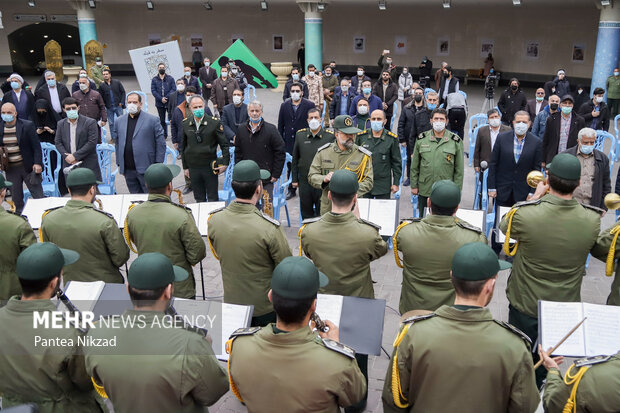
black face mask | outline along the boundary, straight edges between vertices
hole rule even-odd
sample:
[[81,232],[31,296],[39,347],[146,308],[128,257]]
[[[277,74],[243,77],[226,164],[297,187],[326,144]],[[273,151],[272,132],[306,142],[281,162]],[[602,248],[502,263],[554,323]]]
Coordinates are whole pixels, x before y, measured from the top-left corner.
[[444,73],[444,78],[449,78],[450,76],[450,74],[448,73]]
[[45,117],[47,112],[43,111],[44,112],[38,112],[37,110],[37,115],[42,118],[44,118]]
[[518,86],[514,85],[513,86],[512,84],[511,89],[514,91],[518,90]]
[[559,106],[559,104],[555,103],[551,103],[550,105],[550,109],[556,111],[558,110]]
[[419,95],[415,95],[414,100],[418,103],[422,102],[423,98],[423,96]]
[[159,69],[158,71],[160,75],[166,74],[165,73],[165,69]]

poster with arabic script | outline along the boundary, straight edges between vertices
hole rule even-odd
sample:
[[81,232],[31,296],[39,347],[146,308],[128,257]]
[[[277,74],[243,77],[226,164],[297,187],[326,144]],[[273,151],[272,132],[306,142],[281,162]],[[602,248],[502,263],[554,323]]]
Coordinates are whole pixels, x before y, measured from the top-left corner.
[[166,73],[177,79],[182,77],[184,73],[184,65],[177,40],[141,48],[129,50],[130,56],[135,73],[140,85],[140,89],[145,93],[151,93],[151,80],[157,73],[158,64],[163,63],[166,67]]

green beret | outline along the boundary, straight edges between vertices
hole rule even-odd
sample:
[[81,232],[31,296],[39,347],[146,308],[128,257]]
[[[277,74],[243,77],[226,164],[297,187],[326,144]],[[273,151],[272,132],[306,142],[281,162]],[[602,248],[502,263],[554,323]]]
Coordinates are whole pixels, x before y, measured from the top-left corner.
[[457,250],[454,255],[452,261],[452,277],[468,281],[474,281],[485,280],[494,277],[500,270],[504,270],[513,267],[510,263],[498,259],[496,253],[486,244],[479,242],[472,242],[464,245]]
[[234,165],[233,174],[232,180],[239,182],[254,182],[260,180],[268,180],[271,176],[270,172],[266,170],[260,169],[258,165],[255,161],[249,160],[243,160]]
[[581,176],[581,166],[577,157],[571,154],[566,153],[562,153],[555,156],[552,161],[547,167],[548,172],[559,178],[567,180],[579,180]]
[[13,185],[12,182],[6,181],[5,178],[3,174],[0,174],[0,189],[9,188]]
[[315,297],[319,289],[327,285],[329,281],[326,275],[318,271],[315,265],[310,260],[305,257],[290,257],[284,258],[274,270],[271,282],[271,289],[280,297],[292,299],[303,299]]
[[79,259],[80,255],[76,252],[72,250],[64,249],[59,248],[56,244],[49,242],[33,244],[22,251],[17,260],[16,266],[18,277],[25,280],[43,280],[59,275],[63,267],[74,263]]
[[334,172],[329,183],[329,190],[334,193],[345,195],[353,194],[357,193],[359,187],[359,183],[357,177],[357,175],[353,172],[345,169],[341,169]]
[[430,198],[433,205],[444,208],[456,208],[459,204],[461,200],[461,191],[458,185],[452,181],[448,180],[441,180],[434,183],[431,190]]
[[353,126],[353,121],[350,115],[339,115],[334,119],[334,123],[333,125],[334,129],[347,134],[356,134],[363,131]]
[[154,252],[140,255],[130,266],[128,274],[128,283],[131,287],[142,290],[151,290],[167,286],[169,284],[187,279],[189,275],[186,270],[178,266],[174,266],[166,256],[160,253]]
[[102,184],[103,183],[97,180],[95,174],[91,169],[87,168],[77,168],[70,172],[66,179],[66,186],[70,188],[72,187],[81,186]]
[[170,183],[176,175],[177,176],[181,171],[181,168],[177,165],[171,164],[169,165],[160,163],[156,163],[149,166],[146,171],[144,176],[145,178],[145,182],[148,188],[155,189],[164,187]]

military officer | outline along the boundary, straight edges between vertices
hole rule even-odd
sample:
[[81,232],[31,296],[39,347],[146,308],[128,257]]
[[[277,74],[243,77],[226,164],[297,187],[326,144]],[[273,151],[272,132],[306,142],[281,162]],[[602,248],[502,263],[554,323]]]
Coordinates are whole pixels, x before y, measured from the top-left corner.
[[361,130],[353,126],[353,121],[349,115],[339,115],[334,120],[334,125],[336,141],[320,147],[311,164],[308,175],[308,182],[314,187],[322,190],[321,203],[321,215],[331,211],[331,203],[328,197],[328,185],[333,174],[336,170],[345,169],[352,171],[356,174],[359,184],[358,195],[362,196],[370,191],[373,186],[373,167],[371,157],[371,152],[354,144],[355,137]]
[[292,157],[292,186],[295,188],[299,187],[300,199],[300,212],[303,219],[312,218],[320,215],[321,194],[321,190],[313,187],[309,184],[308,175],[310,166],[317,152],[318,148],[330,143],[334,142],[335,138],[332,132],[322,128],[319,109],[313,108],[308,111],[308,122],[309,128],[299,130],[296,134]]
[[391,194],[398,191],[402,172],[402,162],[399,142],[397,135],[385,128],[386,123],[386,119],[384,111],[377,109],[371,113],[370,121],[371,125],[370,129],[358,133],[356,140],[357,145],[366,149],[372,153],[373,175],[373,186],[372,190],[364,195],[365,198],[384,199],[390,199]]
[[104,67],[101,57],[96,57],[95,60],[95,65],[90,68],[90,74],[92,79],[98,88],[103,81],[104,81],[103,74],[103,70],[109,67],[105,66]]
[[451,277],[456,293],[454,304],[441,306],[434,314],[410,317],[403,322],[402,328],[395,341],[395,347],[387,372],[382,396],[384,412],[456,412],[497,413],[504,412],[533,413],[538,408],[539,396],[535,382],[529,338],[513,327],[500,321],[494,320],[487,306],[491,300],[499,271],[511,267],[507,262],[499,261],[491,248],[484,243],[475,242],[463,245],[455,252],[451,266]]
[[446,130],[447,116],[445,109],[440,108],[433,110],[431,116],[431,121],[433,129],[423,133],[418,138],[412,155],[410,184],[412,195],[418,195],[419,216],[422,217],[427,203],[427,199],[430,194],[433,183],[439,180],[451,180],[462,188],[464,170],[463,147],[462,139],[458,135]]
[[42,240],[52,242],[63,248],[71,249],[77,251],[83,259],[65,269],[63,277],[65,282],[70,281],[103,281],[107,283],[121,283],[125,282],[118,268],[129,260],[129,249],[117,224],[112,215],[95,208],[93,204],[97,190],[97,181],[94,172],[86,167],[72,170],[65,180],[72,199],[64,207],[54,208],[45,212],[43,216],[40,232]]
[[239,329],[233,334],[229,343],[230,353],[229,368],[232,392],[245,403],[249,411],[262,412],[277,410],[282,412],[339,411],[339,406],[345,408],[358,402],[366,393],[366,382],[355,361],[354,350],[337,342],[339,338],[338,328],[330,320],[323,320],[330,329],[327,333],[313,332],[309,326],[310,318],[316,309],[317,291],[328,283],[327,277],[323,274],[305,257],[287,257],[275,268],[268,296],[277,314],[277,321],[262,328]]
[[481,230],[454,216],[461,199],[461,190],[453,181],[441,180],[434,184],[427,202],[431,213],[422,219],[405,220],[397,229],[393,237],[395,248],[403,253],[403,265],[396,254],[396,262],[399,267],[404,268],[399,310],[401,314],[413,310],[426,310],[433,311],[444,305],[449,305],[454,302],[455,294],[449,275],[452,259],[456,250],[467,243],[476,242],[487,243],[487,239]]
[[[617,247],[617,241],[616,234],[620,229],[620,223],[616,223],[615,225],[607,229],[600,234],[597,240],[595,247],[591,252],[593,256],[605,262],[606,262],[606,276],[612,276],[615,261],[620,258],[620,248]],[[612,280],[611,290],[606,302],[609,305],[620,306],[620,266],[616,266],[616,269],[613,282]],[[614,246],[614,253],[611,253],[611,247]]]
[[[357,211],[356,203],[360,185],[355,174],[350,171],[341,169],[335,171],[329,183],[328,197],[331,202],[331,211],[320,217],[305,221],[299,232],[301,250],[314,262],[318,269],[326,274],[330,281],[329,285],[321,289],[322,293],[369,298],[375,298],[370,269],[370,262],[379,258],[387,253],[387,244],[379,234],[377,226],[356,216],[353,211]],[[368,355],[355,355],[367,383]],[[366,405],[366,395],[361,402],[347,410],[347,412],[363,411]]]
[[226,207],[215,211],[209,216],[208,227],[208,238],[213,254],[220,261],[224,292],[224,303],[254,305],[252,326],[264,326],[271,322],[275,322],[276,316],[272,305],[269,301],[267,295],[274,268],[286,257],[291,256],[291,250],[279,221],[273,219],[256,208],[256,204],[261,197],[263,192],[262,181],[271,178],[268,171],[259,169],[258,165],[253,160],[244,160],[236,164],[233,170],[232,185],[236,199]]
[[[2,207],[0,207],[0,232],[2,232],[2,236],[0,236],[0,263],[0,301],[4,300],[8,300],[11,296],[20,294],[21,290],[16,271],[16,262],[19,254],[27,247],[37,242],[32,229],[26,218],[22,216],[7,211]],[[5,180],[4,176],[0,173],[0,205],[4,202],[6,194],[6,190],[12,186],[11,182]]]
[[138,204],[129,210],[125,224],[125,236],[130,246],[135,243],[139,255],[149,252],[160,252],[168,257],[174,265],[178,265],[187,271],[190,275],[186,280],[175,283],[175,296],[182,298],[194,298],[196,289],[192,266],[198,264],[206,255],[206,247],[189,208],[171,202],[172,179],[180,173],[180,167],[176,165],[166,165],[157,163],[148,167],[145,173],[145,182],[149,192],[148,201]]
[[0,391],[3,408],[29,403],[37,404],[41,413],[62,412],[100,412],[90,378],[86,372],[84,362],[77,338],[83,334],[75,328],[48,328],[43,324],[35,325],[34,316],[35,312],[43,318],[45,313],[56,312],[56,305],[50,300],[56,293],[61,283],[63,267],[75,263],[79,258],[79,254],[73,251],[61,249],[52,243],[46,242],[31,245],[20,254],[17,260],[17,272],[22,291],[21,297],[13,295],[5,307],[0,309],[0,340]]
[[[581,301],[581,287],[587,256],[595,245],[600,229],[601,209],[580,203],[573,199],[572,194],[579,184],[581,169],[579,161],[574,155],[563,153],[555,156],[551,164],[547,165],[548,175],[545,181],[539,184],[531,200],[517,203],[510,212],[502,218],[499,229],[507,235],[506,239],[512,238],[518,242],[512,251],[505,243],[504,250],[507,255],[514,256],[514,266],[508,280],[506,292],[509,303],[509,322],[527,334],[534,343],[538,337],[538,300],[573,302]],[[540,386],[544,377],[544,370],[541,366],[537,372],[537,381]]]
[[131,265],[128,275],[128,289],[134,308],[126,311],[121,318],[135,321],[134,326],[144,325],[146,328],[125,326],[101,325],[89,331],[89,336],[101,343],[114,338],[115,347],[85,347],[86,368],[98,388],[108,396],[116,412],[203,412],[229,390],[225,371],[220,367],[210,343],[205,336],[172,323],[165,313],[174,294],[174,285],[188,278],[188,272],[181,267],[173,266],[170,260],[160,252],[141,254]]

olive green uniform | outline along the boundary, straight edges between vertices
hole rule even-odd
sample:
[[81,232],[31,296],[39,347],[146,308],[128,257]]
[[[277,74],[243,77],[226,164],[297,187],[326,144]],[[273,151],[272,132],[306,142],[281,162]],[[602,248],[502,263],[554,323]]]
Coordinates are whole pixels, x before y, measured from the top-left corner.
[[[566,385],[558,369],[553,368],[549,370],[543,398],[543,403],[546,413],[562,413],[571,393],[573,386],[578,385],[575,400],[576,413],[587,413],[591,412],[602,413],[616,413],[620,411],[620,353],[617,353],[602,363],[593,363],[588,359],[579,360],[575,364],[589,366],[587,370],[578,384]],[[573,367],[571,372],[572,376],[580,369]]]
[[185,269],[190,275],[185,281],[174,283],[174,296],[184,298],[195,298],[195,280],[193,275],[192,266],[198,264],[206,255],[206,246],[196,225],[190,209],[173,203],[167,195],[149,194],[147,201],[137,205],[128,212],[126,221],[131,239],[135,244],[139,254],[151,252],[160,252],[169,258],[172,263]]
[[98,281],[103,281],[107,283],[123,283],[124,279],[118,268],[126,263],[129,258],[129,249],[117,224],[112,215],[94,208],[94,204],[79,200],[71,200],[63,207],[53,209],[43,217],[41,228],[41,234],[44,241],[53,242],[61,248],[71,249],[79,253],[81,259],[75,263],[66,267],[63,274],[64,281],[83,281],[87,282]]
[[[395,349],[387,371],[382,397],[384,412],[425,412],[498,413],[502,412],[533,413],[539,404],[539,396],[535,383],[532,359],[527,338],[507,324],[495,321],[487,308],[463,306],[442,306],[432,315],[411,318],[405,321],[406,333]],[[408,408],[398,408],[394,402],[392,370],[396,360],[402,395],[400,402],[406,401]]]
[[378,196],[389,199],[392,185],[399,185],[402,172],[402,162],[399,142],[397,135],[384,128],[380,137],[378,138],[373,137],[372,130],[368,130],[358,133],[356,140],[356,144],[366,149],[372,153],[373,175],[373,188],[366,196],[370,195],[371,197]]
[[461,246],[473,242],[487,243],[487,239],[481,230],[453,216],[428,215],[422,220],[417,219],[399,229],[394,243],[398,251],[403,253],[403,278],[399,308],[401,314],[411,310],[426,310],[433,311],[444,305],[454,304],[455,292],[450,277],[451,266],[453,255]]
[[[75,329],[54,329],[41,326],[33,329],[33,312],[47,312],[56,310],[54,303],[49,300],[41,300],[21,301],[18,296],[13,296],[6,306],[0,309],[0,346],[0,394],[2,394],[2,408],[28,403],[37,403],[41,413],[63,412],[68,413],[97,412],[101,411],[95,399],[96,395],[89,377],[85,370],[84,359],[76,339],[80,333]],[[65,339],[67,346],[54,345],[35,345],[35,335],[47,340]]]
[[252,334],[235,336],[229,362],[230,375],[250,413],[259,412],[340,412],[339,407],[351,406],[362,398],[366,391],[366,383],[355,361],[353,350],[340,352],[332,347],[307,327],[291,332],[278,331],[273,323]]
[[147,328],[114,328],[102,325],[90,330],[89,335],[96,339],[111,339],[116,336],[116,347],[89,347],[85,348],[86,368],[97,384],[103,386],[117,413],[152,412],[208,412],[207,406],[212,405],[229,390],[225,371],[221,368],[207,339],[198,333],[189,331],[179,327],[162,327],[164,314],[160,312],[128,310],[122,316],[143,321]]
[[99,65],[95,65],[90,68],[90,74],[93,81],[96,85],[98,87],[104,81],[103,74],[103,70],[108,67],[104,65],[98,66]]
[[[605,262],[607,258],[614,236],[611,232],[618,225],[614,225],[601,233],[598,238],[595,247],[590,253],[595,257]],[[606,303],[610,305],[620,306],[620,266],[616,266],[615,276],[611,286],[611,290]],[[614,261],[620,258],[620,245],[616,244],[616,248],[615,252]]]
[[0,240],[0,300],[8,300],[11,296],[21,294],[21,287],[16,272],[16,264],[17,258],[22,251],[29,246],[37,242],[36,238],[30,225],[25,217],[6,211],[4,208],[0,207]]
[[254,305],[254,317],[260,316],[273,312],[273,307],[267,297],[274,268],[285,258],[292,255],[290,247],[280,223],[264,214],[253,205],[239,202],[231,202],[226,208],[213,212],[208,221],[208,236],[215,252],[220,261],[223,283],[225,303],[248,305]]
[[[371,191],[373,184],[373,167],[371,157],[372,154],[366,149],[354,145],[349,149],[342,151],[338,146],[337,141],[320,147],[311,164],[308,175],[308,180],[311,185],[318,189],[322,189],[321,204],[321,216],[331,210],[331,202],[328,198],[328,183],[324,183],[324,179],[329,173],[339,169],[348,169],[353,171],[364,166],[361,172],[362,179],[359,183],[358,197]],[[359,180],[360,174],[357,175]]]

